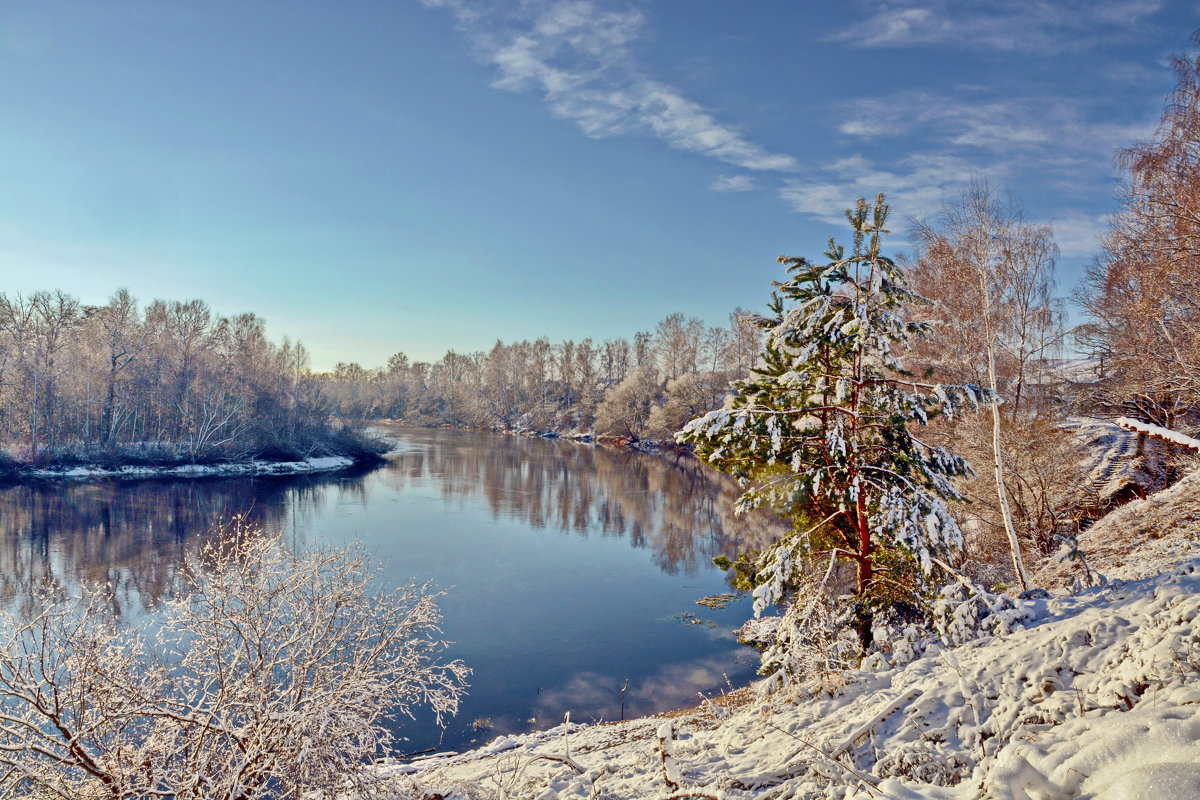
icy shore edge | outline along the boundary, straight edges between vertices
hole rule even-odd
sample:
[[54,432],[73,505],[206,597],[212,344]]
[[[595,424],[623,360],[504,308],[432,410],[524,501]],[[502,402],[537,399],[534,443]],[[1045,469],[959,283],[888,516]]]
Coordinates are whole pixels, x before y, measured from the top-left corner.
[[66,468],[47,468],[26,470],[21,473],[21,478],[51,479],[178,477],[182,478],[220,476],[296,475],[337,470],[352,466],[356,461],[346,456],[311,457],[300,461],[270,461],[258,460],[213,464],[190,464],[167,466],[132,465],[109,468],[93,466],[78,466]]

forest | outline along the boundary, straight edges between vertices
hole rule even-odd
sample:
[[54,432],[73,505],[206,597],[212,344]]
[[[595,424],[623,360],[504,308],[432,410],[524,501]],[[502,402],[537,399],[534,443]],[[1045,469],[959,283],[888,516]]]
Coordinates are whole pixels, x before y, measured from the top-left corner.
[[175,464],[256,458],[290,460],[323,455],[366,456],[379,449],[357,430],[330,416],[331,407],[309,367],[307,351],[300,343],[268,341],[262,319],[251,312],[223,318],[202,301],[153,301],[141,309],[127,290],[118,289],[104,305],[91,306],[62,291],[37,292],[27,297],[0,293],[0,438],[7,469],[15,465],[126,464]]

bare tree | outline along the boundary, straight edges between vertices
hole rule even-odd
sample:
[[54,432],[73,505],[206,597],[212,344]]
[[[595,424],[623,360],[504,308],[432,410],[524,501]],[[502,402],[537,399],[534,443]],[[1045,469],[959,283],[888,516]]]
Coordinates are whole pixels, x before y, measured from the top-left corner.
[[126,368],[145,350],[154,334],[154,326],[142,324],[138,314],[136,301],[126,289],[119,289],[112,297],[107,305],[97,309],[93,316],[99,328],[107,362],[107,369],[102,417],[99,432],[101,441],[106,445],[111,444],[119,422],[118,395],[118,385]]
[[625,380],[610,389],[598,408],[596,418],[596,429],[598,433],[629,437],[636,440],[645,435],[651,411],[660,389],[660,381],[652,363],[647,363],[629,373]]
[[655,352],[659,369],[665,380],[670,381],[684,374],[696,374],[699,369],[699,358],[705,332],[705,326],[699,318],[685,318],[683,314],[678,312],[669,315],[659,322],[655,335]]
[[729,345],[726,357],[727,369],[737,373],[738,377],[746,377],[758,361],[762,346],[762,333],[752,320],[755,314],[738,306],[730,315],[730,334]]
[[1103,372],[1092,396],[1110,413],[1127,415],[1170,428],[1185,420],[1195,424],[1200,416],[1200,57],[1195,52],[1172,59],[1178,82],[1167,100],[1155,137],[1118,152],[1117,161],[1127,172],[1119,211],[1102,243],[1102,253],[1087,272],[1079,298],[1093,320],[1083,328],[1081,339],[1103,362]]
[[919,223],[915,230],[919,251],[912,284],[918,291],[938,301],[938,312],[943,321],[923,354],[936,372],[949,382],[983,384],[1003,398],[1005,406],[992,405],[992,455],[996,497],[1011,556],[1014,573],[1023,591],[1028,585],[1006,482],[1002,441],[1003,415],[1015,419],[1028,401],[1029,382],[1037,378],[1047,357],[1062,339],[1062,328],[1051,297],[1056,246],[1049,228],[1027,223],[1015,202],[1003,200],[983,179],[971,180],[955,203],[946,207],[937,223]]
[[153,644],[138,630],[119,627],[102,592],[73,603],[46,594],[38,612],[21,618],[7,613],[0,662],[0,797],[224,799],[228,800],[326,798],[357,792],[369,798],[381,786],[363,763],[385,752],[394,738],[384,723],[390,718],[411,716],[424,704],[439,718],[456,711],[468,670],[459,662],[437,662],[442,649],[434,594],[411,585],[389,594],[372,595],[373,573],[360,549],[334,549],[294,555],[253,531],[235,530],[187,566],[186,592],[166,605]]

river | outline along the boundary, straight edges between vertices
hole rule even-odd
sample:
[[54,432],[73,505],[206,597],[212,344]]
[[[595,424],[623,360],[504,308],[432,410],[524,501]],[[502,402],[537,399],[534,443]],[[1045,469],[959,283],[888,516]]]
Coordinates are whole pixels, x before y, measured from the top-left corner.
[[17,603],[48,578],[67,588],[110,582],[122,613],[139,614],[171,591],[181,559],[198,548],[220,523],[238,514],[278,535],[291,547],[359,541],[381,562],[387,583],[430,582],[446,593],[440,600],[449,656],[462,659],[474,670],[460,714],[442,732],[426,714],[400,727],[405,749],[463,748],[495,736],[557,724],[568,710],[576,721],[613,718],[635,716],[684,705],[751,680],[757,655],[735,643],[730,632],[750,615],[746,598],[717,611],[695,604],[702,597],[730,591],[724,573],[711,565],[711,557],[762,546],[779,528],[771,519],[734,517],[730,509],[738,491],[732,482],[686,457],[466,431],[387,427],[397,446],[382,467],[311,476],[150,480],[48,481],[0,488],[0,592]]

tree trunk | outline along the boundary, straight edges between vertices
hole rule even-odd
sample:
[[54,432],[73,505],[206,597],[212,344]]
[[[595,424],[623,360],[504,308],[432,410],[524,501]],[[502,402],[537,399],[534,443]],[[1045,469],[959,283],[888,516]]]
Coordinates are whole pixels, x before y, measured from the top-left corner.
[[[1029,590],[1029,579],[1025,572],[1021,555],[1019,542],[1013,521],[1004,479],[1004,472],[1001,439],[1001,417],[998,403],[993,403],[991,408],[993,424],[993,449],[994,471],[998,496],[1004,527],[1008,540],[1015,574],[1022,592]],[[980,274],[985,316],[988,328],[987,350],[989,383],[992,391],[998,394],[995,365],[994,344],[992,333],[990,300],[987,291],[986,278],[982,270]]]
[[859,540],[859,553],[856,559],[857,577],[854,618],[854,627],[865,652],[872,644],[872,628],[873,618],[868,601],[868,594],[873,578],[873,567],[871,558],[874,549],[870,534],[865,496],[860,491],[856,504],[855,523]]

